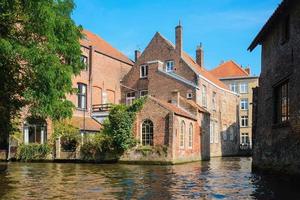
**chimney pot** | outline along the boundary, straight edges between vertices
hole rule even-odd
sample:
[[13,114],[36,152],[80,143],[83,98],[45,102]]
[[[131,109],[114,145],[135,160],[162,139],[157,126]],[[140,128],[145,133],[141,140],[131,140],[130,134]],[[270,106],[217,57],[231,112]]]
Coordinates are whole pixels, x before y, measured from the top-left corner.
[[249,76],[251,71],[249,66],[248,65],[245,69],[245,70],[248,74]]
[[197,46],[196,51],[196,62],[200,67],[204,67],[204,52],[202,47],[202,43],[199,43],[201,44]]
[[141,53],[139,50],[135,50],[135,61],[136,63],[139,57],[140,57]]

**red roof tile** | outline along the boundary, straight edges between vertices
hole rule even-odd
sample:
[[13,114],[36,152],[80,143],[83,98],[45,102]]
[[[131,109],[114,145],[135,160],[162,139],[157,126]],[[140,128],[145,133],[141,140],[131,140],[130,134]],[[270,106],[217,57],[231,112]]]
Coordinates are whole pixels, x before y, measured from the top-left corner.
[[225,62],[220,65],[214,69],[210,71],[213,75],[219,78],[223,78],[240,77],[246,77],[250,75],[240,66],[236,63],[234,61],[230,60],[230,61]]
[[81,45],[86,46],[88,46],[87,47],[91,45],[94,46],[95,50],[100,52],[101,53],[114,58],[128,64],[133,66],[134,64],[132,60],[131,60],[126,56],[108,43],[100,37],[97,35],[87,30],[83,30],[83,33],[85,36],[86,37],[80,40]]

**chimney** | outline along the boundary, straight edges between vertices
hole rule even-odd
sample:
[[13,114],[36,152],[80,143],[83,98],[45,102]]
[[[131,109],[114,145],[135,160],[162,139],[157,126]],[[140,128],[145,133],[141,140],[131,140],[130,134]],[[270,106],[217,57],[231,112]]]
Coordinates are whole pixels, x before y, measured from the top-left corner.
[[180,22],[179,20],[179,24],[180,25],[176,26],[175,31],[175,36],[176,44],[175,49],[177,53],[181,56],[182,54],[182,27]]
[[250,72],[250,67],[248,66],[244,69],[248,74],[249,76],[250,74],[251,70]]
[[173,92],[172,90],[172,94],[171,103],[177,106],[179,106],[179,102],[180,94],[178,90],[174,90]]
[[139,57],[140,57],[141,53],[139,50],[135,50],[135,61],[136,63]]
[[199,43],[201,44],[197,46],[196,53],[196,62],[200,67],[204,67],[204,52],[202,47],[202,43]]

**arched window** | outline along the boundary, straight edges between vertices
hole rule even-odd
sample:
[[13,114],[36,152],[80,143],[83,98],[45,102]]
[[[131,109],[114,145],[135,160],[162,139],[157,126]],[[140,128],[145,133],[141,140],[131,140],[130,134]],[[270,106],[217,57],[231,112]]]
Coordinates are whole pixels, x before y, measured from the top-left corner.
[[192,148],[193,146],[193,125],[194,124],[190,123],[189,130],[188,145],[189,148]]
[[181,129],[179,138],[180,140],[180,147],[184,147],[185,139],[184,141],[185,135],[185,130],[186,132],[185,128],[186,130],[185,123],[183,120],[181,123]]
[[148,145],[153,146],[153,125],[152,121],[147,119],[147,120],[144,121],[142,125],[142,145]]

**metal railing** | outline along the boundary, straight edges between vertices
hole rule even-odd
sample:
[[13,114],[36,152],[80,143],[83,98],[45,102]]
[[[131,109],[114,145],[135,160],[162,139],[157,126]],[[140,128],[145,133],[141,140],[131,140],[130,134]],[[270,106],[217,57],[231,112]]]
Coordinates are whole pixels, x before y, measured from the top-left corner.
[[112,104],[108,103],[104,104],[94,104],[92,107],[92,111],[95,112],[106,112],[110,110],[112,106]]

